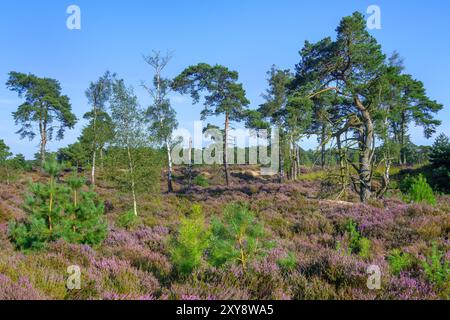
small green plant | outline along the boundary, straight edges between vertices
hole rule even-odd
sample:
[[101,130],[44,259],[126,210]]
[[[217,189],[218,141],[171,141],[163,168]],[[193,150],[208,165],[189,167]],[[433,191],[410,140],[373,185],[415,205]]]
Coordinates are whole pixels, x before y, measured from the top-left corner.
[[[349,219],[345,227],[345,234],[348,240],[348,244],[345,251],[348,255],[353,254],[358,254],[361,258],[366,259],[370,258],[371,252],[371,241],[366,238],[361,236],[360,232],[358,231],[358,227],[356,223]],[[337,246],[337,250],[340,251],[343,249],[343,243],[338,240]]]
[[96,245],[103,241],[107,233],[107,225],[103,220],[104,209],[102,204],[98,204],[97,195],[93,192],[79,192],[84,183],[83,179],[76,177],[70,178],[67,186],[56,179],[59,174],[60,166],[53,159],[44,165],[44,169],[48,176],[48,183],[32,183],[29,187],[29,193],[25,198],[24,210],[28,214],[23,222],[11,221],[9,225],[9,237],[20,250],[35,250],[43,248],[47,243],[63,239],[71,243],[78,243]]
[[177,236],[173,238],[169,245],[169,250],[172,261],[177,271],[182,275],[186,275],[192,272],[196,268],[200,266],[203,258],[204,253],[208,246],[210,236],[210,232],[206,224],[202,209],[199,205],[194,205],[189,216],[181,219],[179,231]]
[[411,185],[406,195],[405,194],[405,199],[410,202],[419,203],[427,203],[431,205],[436,205],[436,199],[432,189],[423,175],[419,175],[419,176],[412,179]]
[[279,267],[285,271],[290,271],[294,270],[297,266],[298,262],[297,263],[297,258],[293,252],[289,252],[287,256],[284,258],[278,260],[277,263]]
[[125,212],[118,216],[117,223],[119,226],[128,230],[132,229],[138,222],[138,218],[134,213],[133,211],[129,211]]
[[265,240],[266,236],[263,225],[257,222],[253,213],[249,210],[247,205],[239,203],[232,203],[225,208],[224,212],[223,219],[213,218],[212,223],[212,234],[209,261],[213,266],[221,266],[228,263],[240,263],[245,271],[249,261],[257,257],[265,254],[267,249],[271,248],[271,243]]
[[401,272],[406,270],[411,267],[412,263],[412,259],[410,255],[407,253],[405,253],[398,249],[393,249],[395,250],[390,251],[388,258],[389,265],[392,273],[395,275],[399,275]]
[[204,175],[200,174],[195,177],[193,181],[194,185],[196,185],[205,188],[209,187],[209,182],[207,178]]
[[371,254],[371,241],[368,239],[364,237],[361,237],[359,241],[359,256],[364,259],[369,259]]
[[449,261],[445,259],[444,252],[440,251],[436,243],[433,243],[431,253],[423,263],[422,263],[425,274],[430,282],[438,286],[442,287],[448,285],[450,280],[450,270]]

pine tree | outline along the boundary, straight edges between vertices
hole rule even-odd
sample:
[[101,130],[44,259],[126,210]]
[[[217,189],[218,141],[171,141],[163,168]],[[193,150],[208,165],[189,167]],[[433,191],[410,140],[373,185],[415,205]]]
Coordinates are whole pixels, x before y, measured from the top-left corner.
[[84,179],[73,177],[69,179],[68,186],[58,181],[60,167],[56,161],[52,160],[45,163],[44,169],[48,177],[48,183],[32,183],[29,187],[29,192],[25,199],[25,204],[24,208],[27,215],[24,221],[11,221],[9,225],[9,235],[11,239],[19,249],[28,250],[35,250],[43,248],[47,243],[63,239],[71,243],[79,243],[93,245],[98,244],[106,238],[107,226],[103,219],[104,207],[96,201],[96,194],[91,191],[87,192],[79,192],[84,184]]

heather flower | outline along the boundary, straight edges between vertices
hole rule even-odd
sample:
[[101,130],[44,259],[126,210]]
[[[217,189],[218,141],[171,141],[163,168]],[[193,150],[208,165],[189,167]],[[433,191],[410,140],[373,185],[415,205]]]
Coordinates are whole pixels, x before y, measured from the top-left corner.
[[35,289],[27,278],[21,277],[17,282],[13,281],[7,276],[3,274],[0,274],[0,300],[43,300],[48,298],[44,294]]
[[411,274],[402,272],[398,277],[393,277],[390,282],[388,288],[387,293],[390,298],[402,300],[428,300],[437,299],[437,295],[433,290],[432,286],[424,280],[420,278],[414,277]]

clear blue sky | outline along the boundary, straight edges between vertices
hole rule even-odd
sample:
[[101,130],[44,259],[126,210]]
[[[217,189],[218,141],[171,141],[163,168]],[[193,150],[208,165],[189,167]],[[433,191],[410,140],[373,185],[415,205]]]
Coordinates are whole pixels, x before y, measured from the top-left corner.
[[[151,100],[139,86],[142,80],[151,81],[151,71],[142,60],[142,55],[154,50],[175,50],[175,56],[167,71],[167,77],[175,76],[187,66],[199,62],[218,63],[238,71],[253,107],[257,107],[262,101],[260,95],[266,88],[266,72],[272,64],[291,69],[299,60],[298,52],[305,40],[316,41],[335,34],[334,30],[342,17],[356,11],[366,12],[368,5],[375,4],[381,7],[382,15],[382,29],[370,31],[383,46],[386,54],[396,50],[404,57],[408,73],[424,82],[430,96],[446,106],[439,116],[443,123],[439,130],[450,136],[450,89],[449,85],[450,65],[450,2],[441,0],[413,1],[348,0],[308,1],[224,0],[220,1],[180,0],[131,0],[127,1],[85,0],[47,0],[43,1],[3,0],[0,7],[0,138],[10,145],[14,153],[23,153],[29,158],[37,151],[38,139],[32,142],[18,138],[11,114],[20,103],[16,95],[5,88],[8,72],[13,70],[59,79],[64,91],[71,99],[74,111],[79,118],[89,109],[84,93],[90,81],[95,80],[107,70],[116,72],[135,88],[142,105],[147,106]],[[181,128],[191,129],[193,121],[198,120],[201,106],[192,106],[187,98],[174,96],[172,102],[177,112]],[[82,13],[82,30],[69,31],[66,27],[66,8],[72,4],[80,6]],[[84,123],[80,121],[75,130],[69,131],[63,141],[50,143],[51,151],[75,141]],[[431,144],[423,137],[420,129],[412,128],[411,135],[415,144]],[[313,139],[302,144],[305,149],[315,147]]]

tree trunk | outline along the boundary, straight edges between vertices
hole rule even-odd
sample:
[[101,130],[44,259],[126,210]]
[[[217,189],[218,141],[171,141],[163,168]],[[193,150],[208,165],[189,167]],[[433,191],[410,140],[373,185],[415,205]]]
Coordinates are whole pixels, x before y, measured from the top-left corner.
[[401,143],[400,159],[400,163],[401,165],[405,165],[407,164],[406,153],[406,128],[406,115],[403,113],[402,112],[401,119],[401,139],[400,143]]
[[325,138],[326,132],[326,127],[325,122],[322,126],[321,139],[321,168],[324,169],[325,167],[325,157],[326,147],[325,142],[326,136]]
[[96,182],[95,178],[96,170],[96,151],[94,150],[92,158],[92,162],[91,179],[91,183],[94,188],[95,188]]
[[[284,152],[283,144],[281,143],[281,147],[279,151],[279,183],[283,183],[284,181],[284,159],[283,150]],[[280,141],[281,142],[281,138]]]
[[192,146],[193,142],[191,137],[189,140],[188,158],[188,190],[190,190],[192,186]]
[[6,183],[9,187],[10,183],[10,174],[9,172],[7,163],[5,161],[4,169],[5,167],[6,179]]
[[341,197],[345,200],[347,196],[346,191],[347,185],[346,174],[347,176],[346,167],[346,162],[344,150],[342,148],[341,137],[341,133],[338,133],[336,136],[337,145],[339,158],[340,179],[341,188],[340,197]]
[[224,169],[225,173],[226,185],[230,187],[230,179],[228,163],[228,140],[229,120],[229,116],[228,111],[225,116],[225,127],[224,138],[223,155]]
[[382,198],[386,193],[389,187],[390,181],[390,173],[391,161],[388,157],[388,155],[386,155],[385,165],[385,169],[383,175],[382,181],[382,185],[381,189],[378,194],[378,197]]
[[39,124],[40,129],[41,141],[40,148],[41,166],[43,168],[45,164],[46,160],[46,150],[47,138],[47,134],[46,130],[45,125],[42,120],[41,120]]
[[97,118],[97,102],[95,98],[94,99],[94,112],[93,125],[94,129],[93,144],[93,158],[92,162],[91,181],[92,185],[95,189],[96,183],[95,175],[96,173],[96,161],[97,143],[97,122],[96,124]]
[[168,192],[171,193],[173,192],[172,175],[173,177],[172,170],[173,170],[172,165],[172,160],[169,140],[167,138],[166,140],[166,148],[168,160]]
[[135,187],[134,170],[130,148],[128,142],[127,143],[127,149],[129,164],[130,175],[131,183],[131,188],[133,200],[133,208],[135,216],[138,216],[137,203]]
[[360,133],[360,141],[359,146],[360,150],[360,160],[358,173],[360,182],[360,201],[364,203],[368,201],[371,198],[372,176],[373,144],[374,144],[374,128],[372,119],[370,114],[362,103],[357,96],[355,97],[355,102],[357,107],[360,112],[361,116],[363,122],[362,133]]
[[104,146],[100,147],[100,162],[101,162],[100,164],[102,172],[103,172],[104,168],[104,156],[103,151],[103,147]]

